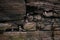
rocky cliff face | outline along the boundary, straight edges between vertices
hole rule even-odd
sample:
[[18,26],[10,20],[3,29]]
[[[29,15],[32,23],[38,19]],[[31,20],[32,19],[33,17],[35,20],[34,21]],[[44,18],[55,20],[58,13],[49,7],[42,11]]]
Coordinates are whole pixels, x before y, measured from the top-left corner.
[[0,39],[5,40],[3,39],[8,40],[60,40],[60,0],[0,0]]
[[[0,16],[0,19],[3,19],[3,20],[17,20],[17,19],[22,19],[22,17],[24,17],[25,14],[26,14],[26,8],[25,8],[25,3],[24,0],[21,1],[21,0],[2,0],[0,1],[0,14],[1,16]],[[22,16],[21,15],[22,15]],[[21,17],[21,18],[20,18]]]

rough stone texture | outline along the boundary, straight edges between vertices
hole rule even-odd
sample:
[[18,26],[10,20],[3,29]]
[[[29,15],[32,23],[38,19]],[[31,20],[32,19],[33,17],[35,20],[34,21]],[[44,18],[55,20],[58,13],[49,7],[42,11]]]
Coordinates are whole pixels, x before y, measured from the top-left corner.
[[34,22],[27,22],[29,23],[25,23],[23,27],[24,27],[25,30],[36,30],[36,23]]
[[[0,15],[1,20],[15,20],[22,19],[26,13],[25,3],[24,0],[20,1],[22,0],[1,0],[0,3],[0,11],[1,9],[0,13],[1,17]],[[2,15],[1,16],[1,14],[2,14]]]
[[60,0],[0,0],[0,40],[60,40]]

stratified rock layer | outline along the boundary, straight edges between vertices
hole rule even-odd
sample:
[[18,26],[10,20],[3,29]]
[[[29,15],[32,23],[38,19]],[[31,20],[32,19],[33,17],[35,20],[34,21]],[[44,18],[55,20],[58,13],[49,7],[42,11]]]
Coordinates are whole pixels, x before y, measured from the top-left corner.
[[0,0],[0,40],[60,40],[60,0]]

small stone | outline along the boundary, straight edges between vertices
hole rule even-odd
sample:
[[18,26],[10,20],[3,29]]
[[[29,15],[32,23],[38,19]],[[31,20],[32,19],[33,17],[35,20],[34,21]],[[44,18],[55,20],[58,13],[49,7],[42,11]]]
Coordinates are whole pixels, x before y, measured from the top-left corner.
[[46,12],[42,14],[48,17],[51,16],[53,16],[53,13],[51,12],[46,13],[48,12]]
[[36,21],[38,20],[41,20],[41,16],[40,15],[37,15],[35,16],[34,17]]
[[36,23],[34,22],[29,22],[24,24],[24,29],[27,30],[36,30]]

